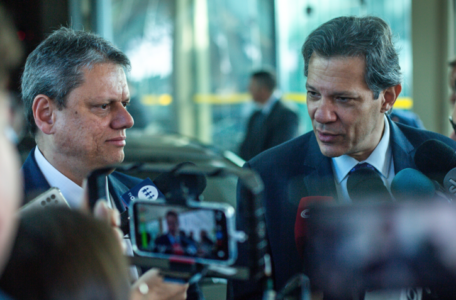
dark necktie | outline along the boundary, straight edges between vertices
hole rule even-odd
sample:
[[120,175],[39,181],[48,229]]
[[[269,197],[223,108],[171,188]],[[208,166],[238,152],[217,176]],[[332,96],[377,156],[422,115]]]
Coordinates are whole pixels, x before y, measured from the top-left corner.
[[371,165],[367,163],[363,163],[355,166],[349,173],[347,181],[347,189],[350,199],[354,202],[377,201],[390,201],[391,197],[382,180],[378,171]]

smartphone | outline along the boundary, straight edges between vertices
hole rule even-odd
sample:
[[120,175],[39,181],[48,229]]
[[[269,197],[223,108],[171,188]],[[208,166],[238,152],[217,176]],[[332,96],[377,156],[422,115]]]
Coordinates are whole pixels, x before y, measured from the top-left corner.
[[45,209],[49,207],[61,206],[70,207],[69,205],[58,188],[53,187],[36,197],[26,204],[20,209],[20,213],[23,213],[33,209]]
[[172,261],[193,263],[225,265],[233,264],[237,256],[236,241],[234,237],[235,227],[235,217],[234,210],[231,206],[221,203],[213,203],[191,202],[186,206],[166,203],[158,201],[135,200],[130,205],[130,222],[131,238],[134,252],[140,256],[168,259]]

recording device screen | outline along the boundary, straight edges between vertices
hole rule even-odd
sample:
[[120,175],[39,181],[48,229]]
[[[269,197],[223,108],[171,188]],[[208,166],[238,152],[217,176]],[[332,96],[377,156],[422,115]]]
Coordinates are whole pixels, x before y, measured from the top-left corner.
[[309,279],[327,294],[336,297],[353,294],[353,290],[390,289],[413,287],[427,287],[456,292],[456,230],[456,205],[440,202],[423,203],[387,204],[332,207],[317,207],[311,208],[309,220],[309,238],[308,259],[310,266]]
[[230,224],[232,220],[232,214],[224,207],[217,208],[189,207],[147,201],[139,201],[133,204],[133,219],[134,225],[132,235],[135,250],[139,255],[163,258],[178,257],[183,257],[202,263],[227,263],[233,260],[234,251],[230,248]]

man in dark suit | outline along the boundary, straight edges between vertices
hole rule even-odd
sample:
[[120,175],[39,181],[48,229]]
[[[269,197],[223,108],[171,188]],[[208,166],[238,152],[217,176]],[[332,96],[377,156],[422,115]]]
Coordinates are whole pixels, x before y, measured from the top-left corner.
[[155,239],[155,247],[154,251],[159,253],[180,255],[191,256],[197,256],[197,249],[196,244],[186,237],[184,233],[179,231],[179,219],[177,213],[174,211],[168,211],[165,217],[168,228],[168,232],[160,236]]
[[[22,96],[30,133],[34,135],[37,145],[32,151],[22,167],[25,194],[29,199],[52,186],[59,188],[71,207],[76,208],[82,206],[84,178],[95,169],[122,162],[124,158],[124,149],[127,129],[132,127],[134,122],[126,107],[131,99],[124,71],[131,65],[126,55],[104,39],[93,34],[61,27],[53,33],[28,56],[22,79]],[[188,285],[183,285],[164,283],[157,272],[152,271],[143,275],[132,289],[132,298],[151,299],[160,294],[160,299],[166,299],[175,297],[184,299]],[[137,184],[141,180],[115,172],[108,176],[106,182],[107,205],[123,213],[127,204],[123,202],[121,195]],[[141,292],[137,286],[143,286]]]
[[[274,272],[275,289],[281,289],[292,276],[304,270],[303,261],[296,248],[294,230],[297,209],[301,198],[309,196],[329,196],[341,203],[351,203],[347,188],[347,180],[355,166],[366,166],[367,162],[388,189],[395,174],[405,168],[416,168],[413,157],[418,146],[428,139],[437,139],[456,149],[456,143],[442,135],[394,123],[385,114],[394,104],[401,90],[401,75],[398,56],[391,39],[391,30],[384,21],[376,17],[341,17],[329,21],[312,32],[306,40],[302,49],[305,65],[308,111],[313,127],[313,131],[262,153],[246,163],[246,167],[252,168],[259,173],[264,183],[264,201],[266,226]],[[261,287],[251,283],[233,282],[233,289],[236,299],[258,299],[261,294]],[[242,211],[243,200],[239,199],[238,210]],[[239,255],[241,265],[245,256],[242,252]],[[239,217],[238,227],[243,228],[242,221]]]
[[251,116],[249,120],[245,137],[240,147],[239,155],[244,159],[248,160],[265,150],[271,148],[297,136],[299,124],[299,118],[296,112],[285,104],[273,94],[276,87],[276,82],[275,75],[268,71],[262,70],[252,74],[249,87],[249,91],[258,108]]

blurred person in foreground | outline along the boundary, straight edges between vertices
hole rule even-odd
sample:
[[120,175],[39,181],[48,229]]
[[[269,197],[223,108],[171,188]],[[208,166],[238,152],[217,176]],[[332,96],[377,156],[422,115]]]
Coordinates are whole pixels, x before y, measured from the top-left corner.
[[[83,208],[83,180],[95,169],[122,162],[124,158],[124,149],[127,129],[132,127],[135,122],[127,110],[130,98],[125,72],[130,66],[129,60],[124,53],[102,38],[93,34],[62,27],[54,32],[33,51],[27,59],[22,78],[22,97],[29,132],[35,137],[37,145],[31,152],[22,167],[25,198],[30,200],[53,186],[58,187],[72,208]],[[106,179],[107,201],[104,212],[120,211],[125,212],[127,203],[123,203],[121,195],[139,183],[142,180],[113,171]],[[149,292],[144,299],[152,299],[156,291],[160,291],[163,299],[174,299],[178,296],[183,299],[188,285],[181,285],[164,283],[156,271],[152,270],[142,276],[137,283],[148,285]]]
[[[392,108],[401,91],[401,72],[398,56],[393,44],[391,28],[379,17],[363,17],[341,17],[330,20],[313,31],[307,38],[302,49],[305,68],[308,113],[312,122],[313,131],[264,152],[247,162],[245,166],[258,172],[264,183],[264,204],[267,234],[273,266],[273,275],[276,290],[282,289],[291,277],[305,270],[303,253],[298,253],[295,242],[295,223],[298,206],[302,197],[317,196],[327,196],[340,203],[351,203],[346,181],[352,173],[367,168],[371,169],[388,190],[395,174],[406,168],[416,168],[413,155],[417,148],[426,140],[438,139],[456,150],[456,142],[442,135],[392,122],[386,113]],[[261,299],[261,287],[251,282],[233,282],[234,299]],[[241,188],[239,195],[237,211],[243,211],[243,193]],[[239,263],[244,264],[245,254],[240,250]],[[243,229],[242,218],[237,218],[239,231]]]
[[250,79],[249,90],[253,100],[257,106],[257,110],[250,116],[244,140],[240,147],[239,154],[241,158],[248,160],[267,149],[274,147],[297,136],[299,127],[299,118],[296,112],[280,100],[274,92],[276,88],[276,77],[272,72],[265,70],[260,70],[252,74]]
[[[21,187],[21,182],[19,168],[19,159],[15,148],[11,140],[8,138],[7,133],[12,125],[8,123],[9,117],[9,105],[6,91],[9,80],[9,73],[19,65],[22,55],[22,48],[17,37],[12,21],[0,3],[0,203],[2,208],[0,211],[0,274],[2,273],[6,262],[9,257],[17,227],[17,219],[16,212],[22,196]],[[0,299],[5,300],[10,298],[0,291]]]
[[112,231],[111,227],[105,223],[79,211],[61,207],[49,207],[45,211],[37,209],[21,212],[19,226],[11,257],[0,280],[0,288],[16,299],[56,299],[102,299],[123,300],[129,298],[130,289],[127,262],[122,254],[122,250]]

